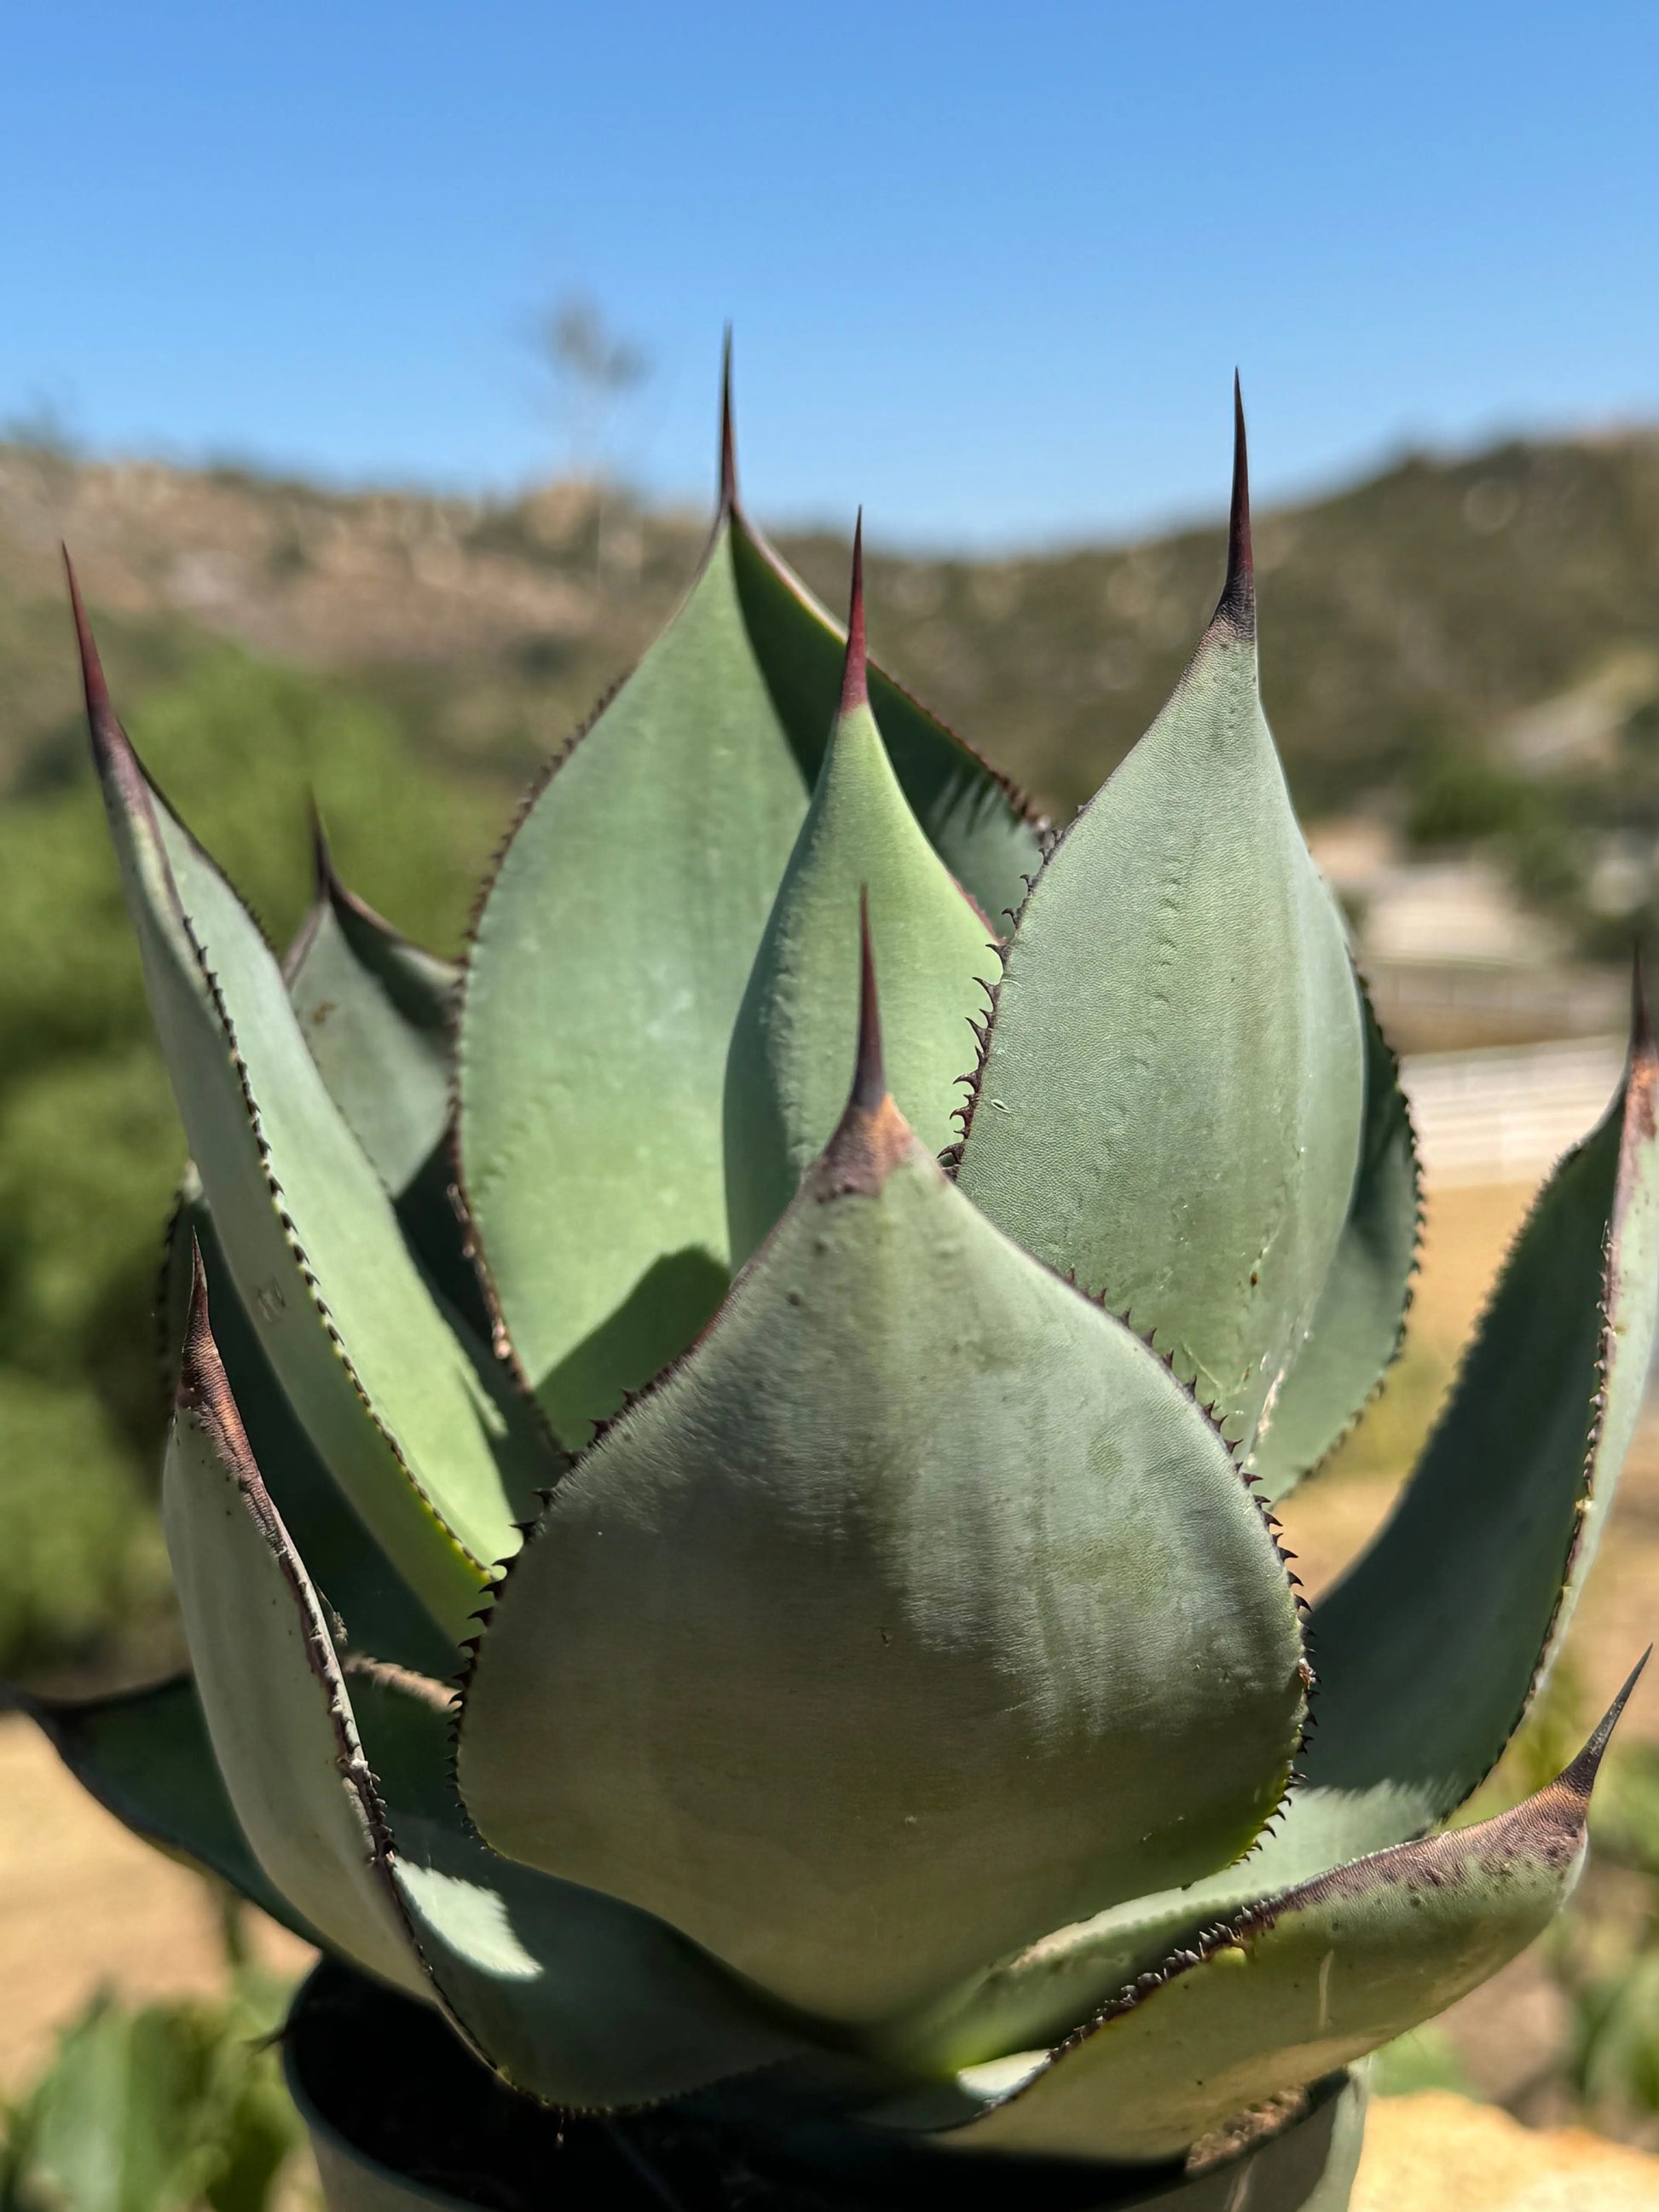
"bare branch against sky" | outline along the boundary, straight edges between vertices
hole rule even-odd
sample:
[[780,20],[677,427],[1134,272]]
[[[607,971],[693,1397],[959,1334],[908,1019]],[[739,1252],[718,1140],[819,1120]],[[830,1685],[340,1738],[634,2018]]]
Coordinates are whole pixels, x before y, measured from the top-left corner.
[[571,292],[562,296],[538,319],[533,331],[534,347],[552,380],[572,468],[579,477],[597,477],[608,474],[608,441],[620,408],[651,374],[651,361],[645,349],[609,326],[598,303],[585,293]]

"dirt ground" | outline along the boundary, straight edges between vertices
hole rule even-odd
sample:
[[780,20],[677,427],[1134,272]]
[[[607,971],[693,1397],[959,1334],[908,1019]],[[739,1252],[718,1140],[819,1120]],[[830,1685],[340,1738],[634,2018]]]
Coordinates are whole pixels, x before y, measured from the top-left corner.
[[[21,2085],[50,2052],[53,2027],[74,2015],[101,1984],[134,1998],[211,1991],[223,1980],[223,1955],[215,1903],[201,1879],[133,1837],[78,1787],[32,1723],[14,1713],[0,1718],[0,2094]],[[259,1954],[274,1966],[298,1972],[311,1955],[302,1944],[255,1913]]]
[[1350,2212],[1659,2212],[1659,2160],[1575,2127],[1542,2132],[1522,2126],[1498,2110],[1441,2091],[1372,2101]]
[[[212,1988],[222,1969],[215,1911],[198,1879],[132,1838],[77,1789],[27,1721],[0,1717],[0,2092],[20,2084],[49,2052],[53,2026],[72,2015],[100,1984],[134,1997]],[[1372,1423],[1377,1443],[1358,1445],[1285,1507],[1287,1537],[1310,1588],[1316,1592],[1356,1553],[1386,1513],[1396,1486],[1400,1458],[1431,1409],[1436,1377],[1447,1373],[1531,1193],[1521,1188],[1449,1191],[1431,1202],[1423,1276],[1413,1312],[1413,1365]],[[1659,1626],[1659,1418],[1650,1418],[1637,1443],[1573,1634],[1572,1682],[1588,1717],[1598,1714]],[[1547,2063],[1562,2025],[1553,1990],[1537,1961],[1526,1956],[1447,2016],[1474,2085],[1488,2096],[1510,2098]],[[1405,2108],[1433,2106],[1421,2098],[1389,2101],[1402,2115],[1373,2126],[1358,2208],[1439,2203],[1412,2185],[1386,2195],[1377,2177],[1423,2155]],[[1639,2196],[1633,2166],[1620,2169],[1620,2195],[1536,2195],[1536,2206],[1659,2204],[1659,2185]],[[1629,1732],[1659,1741],[1659,1680],[1644,1686],[1626,1717]],[[307,1954],[292,1938],[261,1922],[258,1942],[271,1963],[298,1972]],[[1460,2212],[1511,2200],[1466,2193],[1456,2197]],[[1516,2179],[1545,2190],[1547,2161]]]

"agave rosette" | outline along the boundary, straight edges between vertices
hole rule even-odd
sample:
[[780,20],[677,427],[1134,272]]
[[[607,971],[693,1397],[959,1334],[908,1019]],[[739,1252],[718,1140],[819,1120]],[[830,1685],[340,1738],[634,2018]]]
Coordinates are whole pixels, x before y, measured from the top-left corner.
[[97,765],[193,1163],[172,1243],[179,1384],[163,1507],[194,1674],[126,1698],[36,1708],[77,1772],[133,1826],[213,1870],[343,1962],[434,2007],[507,2082],[566,2111],[622,2111],[693,2096],[840,2114],[869,2135],[975,2152],[1127,2163],[1167,2160],[1237,2112],[1328,2076],[1474,1987],[1539,1932],[1571,1885],[1604,1729],[1556,1784],[1495,1821],[1445,1831],[1503,1750],[1566,1625],[1639,1407],[1656,1301],[1655,1051],[1643,1021],[1608,1114],[1544,1188],[1400,1507],[1344,1580],[1307,1613],[1267,1510],[1352,1425],[1397,1346],[1416,1245],[1419,1177],[1396,1073],[1296,822],[1260,703],[1242,421],[1225,589],[1177,691],[1141,743],[1052,845],[983,763],[866,659],[860,585],[843,633],[750,524],[737,495],[728,422],[720,510],[701,570],[670,627],[530,798],[481,902],[464,976],[397,936],[321,866],[315,911],[285,964],[138,764],[81,630]]

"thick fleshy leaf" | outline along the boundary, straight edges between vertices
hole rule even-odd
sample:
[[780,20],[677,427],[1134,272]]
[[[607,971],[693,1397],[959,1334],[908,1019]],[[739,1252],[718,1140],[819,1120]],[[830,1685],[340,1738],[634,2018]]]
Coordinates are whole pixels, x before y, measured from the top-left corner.
[[857,1087],[833,1142],[711,1328],[684,1361],[614,1425],[560,1485],[494,1606],[463,1711],[459,1774],[473,1818],[498,1850],[653,1910],[771,1993],[809,2012],[870,2027],[1081,1910],[1205,1871],[1243,1849],[1278,1798],[1303,1713],[1301,1644],[1291,1590],[1267,1529],[1219,1437],[1162,1362],[1127,1330],[990,1228],[945,1177],[885,1097],[868,999]]
[[1403,1844],[1345,1865],[1271,1899],[1171,1960],[1145,1985],[1127,1990],[1054,2053],[1011,2061],[971,2073],[948,2087],[895,2102],[882,2115],[891,2126],[951,2129],[943,2141],[963,2150],[1129,2160],[1167,2158],[1232,2115],[1348,2063],[1440,2011],[1487,1978],[1540,1933],[1571,1890],[1583,1863],[1587,1811],[1595,1773],[1634,1676],[1583,1752],[1553,1784],[1510,1813],[1476,1826]]
[[185,1351],[196,1254],[206,1279],[216,1343],[256,1463],[266,1475],[273,1501],[331,1613],[344,1627],[349,1649],[441,1679],[451,1677],[461,1664],[460,1647],[435,1625],[334,1479],[294,1412],[237,1292],[194,1170],[188,1170],[169,1235],[166,1285],[167,1338],[175,1378]]
[[726,1192],[733,1264],[746,1259],[787,1206],[838,1122],[858,1028],[857,944],[862,900],[882,971],[888,1076],[898,1106],[927,1148],[938,1153],[952,1140],[959,1081],[972,1056],[972,1021],[984,1011],[992,978],[1000,971],[987,921],[962,893],[927,842],[895,777],[868,702],[860,535],[855,545],[850,642],[840,708],[813,799],[791,856],[737,1018],[724,1079]]
[[875,2053],[888,2070],[908,2078],[931,2080],[994,2065],[1014,2054],[1024,2059],[1016,2074],[1027,2070],[1034,2054],[1060,2044],[1122,1987],[1161,1966],[1176,1948],[1194,1944],[1203,1929],[1259,1902],[1266,1889],[1261,1871],[1261,1850],[1275,1832],[1271,1828],[1243,1860],[1187,1887],[1141,1895],[1054,1930],[885,2027]]
[[[736,505],[728,422],[722,509],[700,574],[674,620],[538,789],[508,845],[479,916],[466,977],[460,1032],[460,1146],[467,1198],[507,1338],[554,1425],[572,1445],[686,1346],[720,1299],[729,1275],[721,1111],[722,1084],[732,1025],[826,746],[838,696],[842,636],[765,550]],[[953,873],[994,916],[1036,864],[1036,836],[981,763],[872,669],[872,695],[905,796]]]
[[[467,2212],[477,2174],[523,2179],[514,2196],[534,2199],[556,2172],[562,2202],[604,2204],[606,2212],[658,2212],[664,2204],[701,2207],[726,2201],[731,2140],[702,2124],[723,2121],[729,2099],[698,2098],[690,2129],[672,2116],[613,2120],[600,2129],[512,2098],[480,2071],[430,2014],[327,1962],[299,1990],[283,2041],[286,2080],[313,2136],[331,2212]],[[757,2191],[770,2186],[786,2202],[980,2212],[1039,2206],[1053,2212],[1344,2212],[1361,2147],[1366,2082],[1357,2071],[1315,2085],[1304,2111],[1273,2133],[1192,2173],[1140,2168],[1128,2173],[1014,2160],[970,2160],[835,2123],[779,2136],[779,2111],[762,2106],[767,2084],[756,2083],[756,2117],[744,2129],[744,2162]]]
[[489,1340],[495,1322],[470,1252],[470,1231],[459,1204],[449,1139],[453,1086],[453,1025],[460,985],[460,969],[410,942],[349,890],[338,878],[319,822],[315,827],[316,894],[311,908],[283,963],[291,1004],[325,1085],[392,1196],[404,1236],[437,1289],[482,1342]]
[[209,1328],[205,1280],[198,1271],[163,1480],[162,1514],[175,1583],[212,1748],[238,1823],[267,1879],[333,1950],[416,1996],[428,1992],[385,1861],[379,1804],[339,1674],[321,1607],[296,1560],[255,1464]]
[[[1014,792],[974,751],[872,662],[869,675],[871,703],[905,798],[944,865],[1000,933],[1018,906],[1041,861],[1040,834]],[[748,634],[778,713],[790,732],[810,787],[816,781],[839,692],[847,631],[816,600],[741,508],[733,506],[732,562]]]
[[237,1287],[283,1387],[337,1480],[436,1620],[453,1635],[463,1632],[489,1569],[517,1544],[515,1516],[547,1470],[542,1435],[498,1368],[452,1328],[406,1247],[386,1190],[324,1085],[293,1013],[280,970],[246,908],[151,787],[111,709],[89,635],[81,617],[88,709],[105,800],[143,957],[148,994],[195,1162]]
[[607,2108],[659,2100],[736,2074],[788,2062],[811,2063],[824,2056],[754,2000],[678,1932],[610,1895],[557,1880],[498,1857],[468,1827],[452,1786],[448,1717],[442,1699],[396,1672],[368,1668],[350,1674],[350,1695],[383,1798],[392,1876],[402,1897],[415,1944],[450,2015],[485,2061],[516,2086],[567,2109]]
[[208,1326],[204,1279],[198,1276],[163,1509],[210,1732],[234,1810],[268,1878],[313,1922],[327,1947],[415,1996],[436,1996],[482,2057],[527,2092],[568,2106],[647,2102],[810,2051],[678,1936],[620,1902],[501,1862],[469,1832],[449,1781],[448,1692],[406,1669],[365,1661],[340,1664],[321,1602],[256,1467]]
[[1306,1339],[1259,1428],[1250,1464],[1270,1498],[1285,1496],[1302,1476],[1320,1464],[1358,1419],[1402,1341],[1420,1229],[1420,1176],[1409,1111],[1400,1085],[1398,1067],[1362,983],[1359,993],[1365,1040],[1365,1105],[1358,1165],[1344,1227]]
[[69,1769],[98,1802],[139,1836],[222,1880],[308,1942],[320,1939],[270,1881],[247,1844],[218,1771],[194,1681],[185,1674],[149,1687],[82,1701],[24,1696],[20,1702],[51,1741]]
[[1293,1853],[1299,1875],[1310,1852],[1322,1863],[1391,1843],[1445,1818],[1495,1765],[1559,1644],[1592,1560],[1644,1397],[1659,1304],[1659,1061],[1644,1012],[1638,1018],[1625,1082],[1601,1125],[1554,1172],[1511,1252],[1445,1410],[1390,1520],[1352,1569],[1316,1607],[1310,1627],[1320,1683],[1306,1776],[1269,1860]]
[[[1127,2164],[1055,2160],[1009,2154],[976,2160],[939,2145],[949,2137],[878,2136],[874,2130],[848,2128],[817,2138],[831,2156],[850,2140],[858,2150],[834,2158],[834,2172],[857,2184],[872,2168],[881,2185],[870,2197],[884,2207],[951,2207],[951,2212],[1006,2212],[1009,2206],[1053,2208],[1053,2212],[1346,2212],[1363,2148],[1369,2070],[1360,2066],[1311,2084],[1304,2098],[1286,2100],[1276,2113],[1249,2116],[1259,2124],[1238,2128],[1236,2113],[1212,2138],[1195,2146],[1192,2160]],[[887,2154],[878,2160],[870,2154],[873,2140]]]
[[558,763],[517,828],[479,915],[467,972],[459,1039],[461,1157],[467,1200],[506,1329],[521,1367],[556,1429],[572,1444],[683,1349],[719,1302],[728,1278],[720,1124],[721,1086],[729,1036],[762,932],[807,800],[802,773],[749,646],[732,575],[731,519],[723,516],[690,596],[632,675]]
[[1246,1861],[1185,1889],[1166,1888],[1060,1930],[1003,1963],[937,2010],[908,2023],[897,2043],[912,2063],[971,2063],[1060,2038],[1105,1997],[1212,1923],[1271,1893],[1425,1832],[1455,1811],[1497,1762],[1559,1640],[1591,1562],[1644,1389],[1659,1291],[1659,1146],[1653,1126],[1659,1066],[1642,1016],[1626,1082],[1602,1125],[1557,1170],[1516,1243],[1443,1418],[1391,1521],[1346,1579],[1314,1608],[1308,1638],[1318,1674],[1304,1778]]
[[1241,415],[1229,580],[1215,616],[1176,694],[1152,728],[1060,838],[1019,915],[970,1107],[958,1171],[962,1188],[1003,1231],[1123,1314],[1165,1352],[1235,1439],[1249,1440],[1304,1342],[1340,1242],[1359,1155],[1364,1058],[1359,1006],[1340,920],[1303,842],[1260,702]]
[[402,1195],[444,1138],[449,1117],[452,1064],[451,1027],[460,970],[404,938],[339,881],[319,824],[316,830],[317,890],[311,910],[283,964],[294,1011],[330,1093],[393,1198]]

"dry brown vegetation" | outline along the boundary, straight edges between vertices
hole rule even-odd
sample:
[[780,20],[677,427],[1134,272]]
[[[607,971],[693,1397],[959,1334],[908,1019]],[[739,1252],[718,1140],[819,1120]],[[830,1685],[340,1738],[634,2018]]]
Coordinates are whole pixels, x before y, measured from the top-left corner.
[[[398,709],[420,743],[444,758],[515,781],[558,744],[653,635],[696,568],[705,519],[642,508],[623,494],[567,483],[496,503],[388,491],[349,496],[237,471],[98,463],[11,446],[0,451],[0,781],[43,773],[71,737],[74,707],[56,567],[58,541],[68,539],[111,626],[108,659],[127,700],[225,636],[276,658],[343,672]],[[1659,437],[1645,433],[1600,441],[1511,445],[1456,461],[1408,458],[1368,483],[1257,520],[1266,696],[1300,805],[1312,816],[1408,782],[1425,760],[1484,745],[1524,711],[1653,652],[1653,609],[1659,598]],[[1219,524],[1135,543],[975,559],[884,552],[878,511],[869,571],[872,647],[912,689],[1051,806],[1066,811],[1095,787],[1167,696],[1215,595],[1223,561]],[[845,536],[785,536],[785,548],[828,605],[845,594]],[[750,490],[765,515],[759,456]]]

